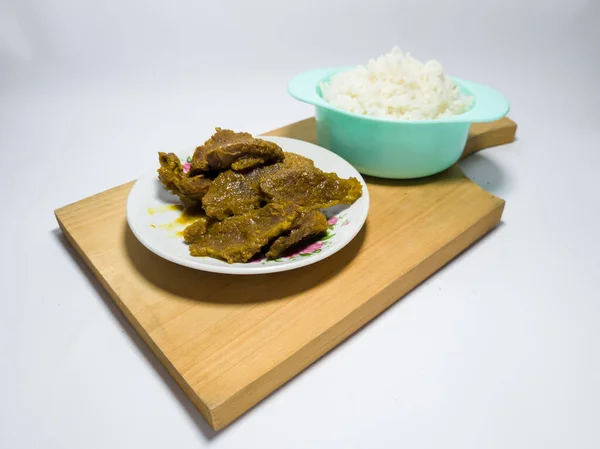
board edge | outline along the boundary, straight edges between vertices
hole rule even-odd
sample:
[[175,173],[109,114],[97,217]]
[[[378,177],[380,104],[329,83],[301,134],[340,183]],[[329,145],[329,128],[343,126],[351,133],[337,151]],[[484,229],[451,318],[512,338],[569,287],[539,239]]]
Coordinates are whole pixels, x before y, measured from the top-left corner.
[[[161,364],[175,381],[184,393],[209,424],[215,431],[214,419],[212,411],[208,404],[204,402],[200,396],[187,382],[177,370],[135,317],[125,306],[116,293],[94,265],[69,231],[64,219],[63,215],[69,207],[81,201],[84,201],[92,197],[89,197],[56,210],[54,214],[61,230],[69,243],[76,251],[78,255],[107,292],[119,310],[149,348]],[[105,192],[122,187],[129,183],[106,190]]]

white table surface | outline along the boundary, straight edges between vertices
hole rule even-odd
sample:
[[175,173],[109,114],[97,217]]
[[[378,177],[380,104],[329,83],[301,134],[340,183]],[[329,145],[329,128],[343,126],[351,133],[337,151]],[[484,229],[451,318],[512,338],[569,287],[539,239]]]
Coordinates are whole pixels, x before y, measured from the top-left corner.
[[[599,267],[600,67],[598,54],[600,5],[596,0],[560,1],[334,1],[293,3],[258,0],[252,2],[150,1],[41,1],[0,2],[0,149],[2,205],[0,369],[0,447],[7,448],[297,448],[596,448],[600,447],[600,280]],[[219,434],[212,431],[141,342],[58,232],[52,210],[135,178],[159,151],[201,143],[216,125],[258,133],[310,116],[313,109],[288,97],[285,83],[299,71],[317,67],[354,64],[390,50],[395,43],[422,59],[437,57],[451,74],[495,86],[511,100],[511,116],[519,125],[517,142],[475,155],[460,165],[474,181],[507,201],[501,226],[358,333]]]

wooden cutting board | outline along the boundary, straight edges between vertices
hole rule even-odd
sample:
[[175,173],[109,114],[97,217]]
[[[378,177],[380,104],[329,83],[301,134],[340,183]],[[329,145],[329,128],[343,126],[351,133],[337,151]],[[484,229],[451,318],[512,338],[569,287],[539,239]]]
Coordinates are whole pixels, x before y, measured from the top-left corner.
[[[136,240],[126,222],[126,201],[132,182],[56,210],[56,216],[62,230],[136,330],[214,429],[224,427],[376,316],[490,230],[500,221],[505,202],[468,180],[457,165],[440,174],[426,179],[398,181],[366,178],[372,205],[366,225],[355,239],[340,252],[319,263],[288,272],[253,276],[222,275],[198,271],[173,264],[151,253]],[[506,118],[493,123],[473,125],[464,155],[492,146],[510,142],[514,139],[517,124]],[[308,119],[267,133],[315,142],[315,119]]]

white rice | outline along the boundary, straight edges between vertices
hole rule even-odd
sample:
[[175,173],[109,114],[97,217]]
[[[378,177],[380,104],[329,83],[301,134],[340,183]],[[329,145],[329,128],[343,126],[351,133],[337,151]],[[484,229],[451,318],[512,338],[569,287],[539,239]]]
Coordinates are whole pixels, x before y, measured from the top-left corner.
[[423,63],[413,58],[409,53],[404,54],[396,46],[390,53],[369,61],[367,66],[359,66],[349,71],[336,74],[327,82],[320,85],[323,99],[338,108],[355,113],[364,115],[404,120],[421,120],[441,118],[462,114],[470,108],[474,98],[463,95],[453,81],[444,74],[441,64],[434,59]]

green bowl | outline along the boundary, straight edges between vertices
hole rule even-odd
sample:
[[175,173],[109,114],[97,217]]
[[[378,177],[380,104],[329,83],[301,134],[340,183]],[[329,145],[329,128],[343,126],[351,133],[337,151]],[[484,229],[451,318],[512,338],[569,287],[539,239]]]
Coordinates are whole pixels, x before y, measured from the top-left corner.
[[337,73],[352,69],[352,67],[320,69],[302,73],[295,77],[288,85],[288,92],[296,99],[314,105],[316,109],[316,120],[317,138],[320,145],[338,154],[349,162],[361,173],[378,177],[398,179],[418,178],[438,173],[452,166],[460,157],[465,146],[471,124],[477,122],[490,122],[504,117],[509,112],[509,104],[504,96],[492,88],[473,82],[452,78],[464,94],[474,96],[474,103],[468,111],[460,115],[441,119],[429,120],[399,120],[367,116],[344,111],[326,102],[321,96],[319,84]]

